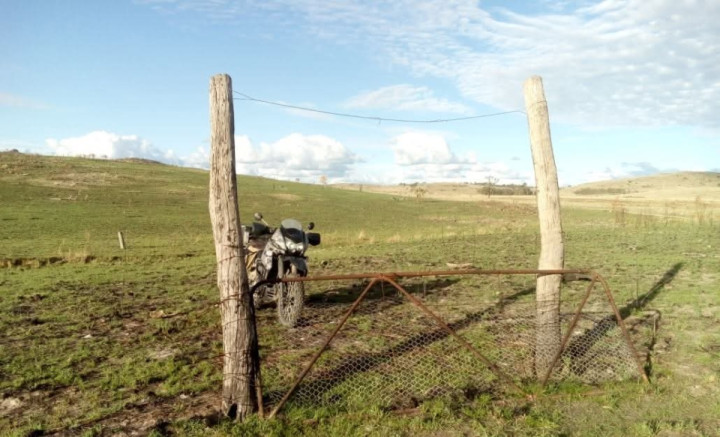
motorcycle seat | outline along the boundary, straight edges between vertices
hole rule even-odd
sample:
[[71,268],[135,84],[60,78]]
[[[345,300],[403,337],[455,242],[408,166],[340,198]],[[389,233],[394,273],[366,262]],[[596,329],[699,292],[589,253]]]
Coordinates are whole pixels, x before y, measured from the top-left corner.
[[251,240],[247,246],[247,250],[250,252],[261,252],[264,248],[266,244],[266,242],[262,241],[257,241]]

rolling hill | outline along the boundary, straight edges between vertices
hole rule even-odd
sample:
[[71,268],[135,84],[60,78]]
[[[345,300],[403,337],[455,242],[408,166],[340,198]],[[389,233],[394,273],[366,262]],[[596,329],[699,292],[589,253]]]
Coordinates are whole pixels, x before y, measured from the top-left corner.
[[664,173],[647,176],[588,183],[562,189],[562,194],[566,196],[588,197],[607,196],[665,201],[694,201],[698,196],[705,200],[720,201],[720,173],[710,172],[678,172],[674,173]]
[[[575,200],[584,198],[591,199],[641,199],[657,202],[676,201],[693,202],[699,195],[704,201],[720,202],[720,173],[712,172],[678,172],[676,173],[664,173],[648,176],[595,182],[569,187],[561,188],[561,197]],[[512,199],[519,202],[533,196],[488,196],[484,190],[484,184],[458,183],[433,183],[421,185],[427,190],[424,196],[428,198],[447,200],[470,201],[480,201],[489,197],[496,199]],[[337,184],[338,188],[361,191],[389,194],[396,196],[413,196],[412,186],[406,185],[377,185]]]

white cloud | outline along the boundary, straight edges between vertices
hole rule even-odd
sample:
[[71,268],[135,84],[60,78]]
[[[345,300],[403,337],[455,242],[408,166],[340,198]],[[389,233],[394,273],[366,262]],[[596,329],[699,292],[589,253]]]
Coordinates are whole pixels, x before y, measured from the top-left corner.
[[426,111],[467,114],[471,113],[470,108],[460,103],[456,103],[445,99],[435,97],[433,91],[426,87],[415,87],[408,84],[401,84],[399,85],[389,86],[360,94],[349,99],[344,105],[349,108],[382,109],[390,109],[404,111]]
[[271,143],[261,143],[258,148],[245,136],[236,136],[236,163],[238,173],[262,176],[283,179],[298,179],[308,182],[315,182],[320,175],[325,175],[330,182],[343,177],[354,163],[358,162],[358,158],[340,142],[324,135],[306,135],[294,133]]
[[486,182],[490,176],[495,179],[501,184],[521,184],[525,183],[535,185],[532,175],[515,170],[500,162],[488,163],[419,164],[411,166],[398,166],[392,174],[388,176],[384,183],[402,183],[425,182],[429,183],[440,182]]
[[[647,162],[623,162],[616,166],[609,166],[602,169],[589,172],[580,183],[603,181],[615,179],[620,179],[646,176],[663,172],[672,173],[680,170],[676,168],[660,168]],[[695,170],[702,171],[700,168]]]
[[196,168],[208,169],[210,161],[209,147],[197,147],[196,150],[189,155],[182,157],[180,160],[183,166],[191,167]]
[[433,133],[417,132],[407,132],[393,138],[391,146],[395,155],[395,162],[399,165],[434,164],[446,164],[453,163],[457,161],[446,141],[441,135]]
[[45,103],[21,96],[5,93],[0,93],[0,106],[5,106],[15,108],[29,109],[40,110],[47,109],[50,107]]
[[[271,143],[263,143],[256,145],[245,135],[235,135],[236,167],[237,173],[278,179],[293,180],[297,179],[307,182],[316,182],[321,175],[327,176],[329,182],[344,180],[354,164],[359,162],[359,158],[338,141],[324,135],[305,135],[294,133]],[[209,148],[200,146],[193,154],[182,158],[183,165],[208,169],[210,160]]]
[[475,154],[471,153],[464,157],[459,157],[454,154],[444,137],[437,133],[432,132],[410,131],[397,136],[391,141],[391,146],[394,152],[396,168],[392,177],[388,182],[396,183],[401,182],[444,182],[455,181],[484,182],[490,177],[496,178],[502,183],[530,183],[529,176],[512,169],[503,163],[486,163],[478,162]]
[[99,158],[114,159],[133,157],[154,160],[166,163],[175,164],[180,163],[171,150],[163,152],[155,147],[148,141],[136,135],[120,135],[104,131],[93,131],[83,136],[63,139],[47,139],[46,144],[56,155],[69,156],[91,156]]
[[[294,133],[271,143],[254,144],[246,135],[235,135],[236,157],[236,171],[241,174],[315,183],[325,175],[330,183],[351,181],[368,183],[433,182],[463,181],[484,183],[490,175],[503,183],[516,183],[531,182],[528,176],[513,169],[502,163],[480,163],[472,153],[460,158],[453,152],[443,136],[435,132],[410,131],[396,136],[391,140],[396,162],[384,164],[378,163],[362,164],[362,160],[339,141],[323,135],[306,135]],[[63,139],[47,139],[46,144],[54,154],[66,156],[91,156],[97,158],[115,159],[131,157],[149,159],[170,164],[207,169],[210,163],[209,146],[199,147],[187,156],[177,157],[170,151],[162,152],[148,141],[136,135],[119,135],[104,131],[95,131],[83,136]]]
[[720,108],[720,25],[720,2],[689,0],[612,0],[569,2],[563,0],[549,7],[547,2],[539,3],[548,13],[523,14],[502,8],[489,8],[476,0],[398,0],[393,2],[292,0],[245,1],[180,0],[164,5],[155,0],[145,0],[149,5],[200,13],[211,20],[238,21],[254,14],[262,14],[299,24],[294,26],[334,44],[372,46],[381,56],[421,77],[435,77],[452,81],[466,98],[506,110],[523,108],[522,83],[529,75],[538,74],[543,77],[551,115],[555,119],[591,126],[634,125],[666,125],[715,126]]
[[[236,162],[236,172],[243,174],[290,180],[299,179],[308,182],[316,182],[321,175],[326,176],[330,182],[343,179],[353,165],[361,160],[338,141],[324,135],[303,135],[295,132],[272,143],[262,143],[258,146],[254,145],[247,136],[239,135],[235,136]],[[136,135],[119,135],[104,131],[95,131],[83,136],[63,139],[47,139],[46,143],[53,153],[64,156],[81,156],[111,159],[127,158],[131,157],[149,159],[171,164],[208,169],[210,162],[209,147],[199,147],[189,155],[177,158],[172,151],[163,152],[144,139]]]

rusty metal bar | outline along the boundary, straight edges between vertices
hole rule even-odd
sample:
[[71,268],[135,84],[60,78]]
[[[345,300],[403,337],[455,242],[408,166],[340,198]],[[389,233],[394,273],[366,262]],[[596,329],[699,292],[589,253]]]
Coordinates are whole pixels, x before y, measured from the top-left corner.
[[616,317],[618,324],[625,339],[634,357],[639,372],[644,382],[649,383],[649,380],[636,349],[633,344],[625,325],[622,317],[616,305],[609,286],[605,279],[602,276],[598,275],[598,279],[601,283]]
[[576,325],[579,320],[582,310],[590,296],[598,277],[594,275],[588,287],[585,295],[577,309],[566,333],[562,341],[560,348],[556,353],[548,369],[541,382],[541,386],[545,386],[551,375],[553,370],[566,348],[569,340]]
[[299,376],[294,384],[283,397],[271,412],[268,417],[270,419],[274,418],[277,413],[284,405],[296,390],[319,358],[328,346],[345,324],[349,318],[354,312],[365,297],[367,293],[381,278],[375,278],[370,282],[356,300],[340,322],[316,353],[300,375]]
[[447,270],[412,272],[395,272],[373,273],[347,274],[300,277],[286,277],[281,279],[280,282],[306,282],[330,280],[373,279],[374,278],[404,278],[417,277],[440,276],[484,275],[517,275],[521,274],[528,275],[578,274],[587,274],[589,275],[598,274],[593,271],[588,269],[557,269],[553,270],[541,269],[497,269],[493,270],[473,269],[467,270]]
[[391,278],[387,277],[381,279],[392,285],[401,292],[414,304],[423,311],[426,315],[430,317],[443,329],[454,338],[463,346],[478,358],[498,376],[507,382],[517,390],[520,394],[526,394],[524,390],[519,386],[507,375],[473,346],[451,328],[438,316],[423,304],[420,300],[413,296],[406,290]]

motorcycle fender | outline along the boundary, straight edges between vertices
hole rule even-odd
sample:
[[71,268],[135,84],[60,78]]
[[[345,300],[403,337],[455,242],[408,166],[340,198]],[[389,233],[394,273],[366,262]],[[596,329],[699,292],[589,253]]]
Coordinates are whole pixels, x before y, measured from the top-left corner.
[[297,271],[300,276],[306,276],[308,271],[307,263],[305,258],[297,257],[286,257],[284,261],[289,266],[290,264],[295,266]]

